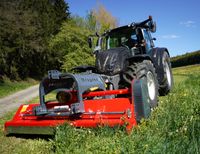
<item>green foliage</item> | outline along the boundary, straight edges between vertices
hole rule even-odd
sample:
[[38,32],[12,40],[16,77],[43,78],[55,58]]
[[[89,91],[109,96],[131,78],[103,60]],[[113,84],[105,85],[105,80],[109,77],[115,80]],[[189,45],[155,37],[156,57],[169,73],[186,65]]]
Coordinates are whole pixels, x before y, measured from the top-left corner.
[[88,29],[92,32],[96,32],[97,31],[96,27],[97,28],[96,26],[97,22],[96,18],[94,17],[96,16],[94,16],[92,11],[91,11],[87,13],[85,21],[86,21],[86,25],[87,29]]
[[[91,53],[91,49],[89,49],[87,41],[89,34],[90,36],[90,31],[83,27],[79,27],[81,26],[76,24],[81,22],[78,22],[77,23],[77,17],[74,21],[73,19],[69,22],[65,22],[62,26],[61,31],[54,37],[50,40],[50,45],[49,43],[50,48],[52,51],[56,51],[60,58],[60,62],[62,63],[62,69],[66,71],[70,70],[71,68],[75,66],[82,65],[94,64],[94,59]],[[83,20],[80,17],[81,21]]]
[[116,26],[117,20],[101,5],[95,10],[90,11],[85,18],[77,16],[70,17],[68,4],[63,0],[34,0],[36,1],[28,0],[1,0],[0,5],[0,76],[6,76],[13,80],[17,80],[24,79],[28,77],[39,78],[45,74],[47,70],[54,69],[69,71],[73,67],[79,65],[89,65],[94,64],[94,59],[91,54],[87,44],[87,37],[92,34],[97,30],[101,32]]
[[48,43],[49,37],[56,34],[59,30],[62,22],[68,18],[69,14],[68,9],[68,5],[62,0],[39,0],[35,1],[29,0],[6,0],[0,1],[0,64],[0,75],[5,75],[12,79],[16,79],[30,77],[34,77],[43,76],[47,69],[56,62],[51,58],[53,53],[48,51]]
[[197,51],[189,53],[183,54],[185,55],[178,56],[171,58],[172,67],[178,67],[183,66],[196,64],[200,64],[200,50],[198,51]]
[[34,0],[36,1],[28,0],[21,0],[20,7],[19,5],[20,10],[30,11],[32,13],[30,14],[35,14],[35,17],[33,17],[34,21],[33,20],[34,25],[37,29],[38,36],[45,37],[48,39],[50,35],[57,34],[63,21],[64,21],[69,18],[69,14],[68,9],[69,9],[68,5],[63,1],[65,0]]
[[81,52],[83,51],[81,50],[77,51],[76,53],[72,52],[70,53],[65,56],[64,57],[64,62],[62,66],[62,69],[66,71],[68,71],[72,68],[76,66],[87,65],[94,65],[94,59],[91,55],[91,54],[85,52]]

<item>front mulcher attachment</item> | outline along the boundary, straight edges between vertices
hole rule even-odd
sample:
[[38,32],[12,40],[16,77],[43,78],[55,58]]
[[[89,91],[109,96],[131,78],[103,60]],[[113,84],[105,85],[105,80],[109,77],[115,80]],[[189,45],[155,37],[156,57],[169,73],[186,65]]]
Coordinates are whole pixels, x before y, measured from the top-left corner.
[[143,80],[133,80],[130,88],[120,89],[108,89],[107,79],[98,74],[91,73],[87,72],[79,74],[71,74],[67,73],[63,74],[54,70],[48,72],[48,77],[44,78],[40,84],[39,90],[40,104],[29,104],[20,106],[12,120],[5,123],[5,132],[7,135],[24,134],[53,135],[55,131],[55,127],[67,123],[75,127],[87,127],[108,126],[112,127],[118,125],[126,125],[127,130],[130,131],[133,126],[137,125],[137,122],[141,120],[141,118],[147,118],[150,114],[150,108],[148,96],[147,85]]

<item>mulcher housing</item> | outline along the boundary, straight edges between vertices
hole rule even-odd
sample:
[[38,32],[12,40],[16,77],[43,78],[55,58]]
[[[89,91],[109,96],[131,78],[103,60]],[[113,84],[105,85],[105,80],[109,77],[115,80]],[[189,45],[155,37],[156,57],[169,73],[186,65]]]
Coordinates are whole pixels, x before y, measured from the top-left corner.
[[[39,90],[40,92],[40,104],[21,105],[12,120],[5,123],[5,128],[6,134],[40,134],[46,135],[53,134],[56,126],[66,123],[76,127],[88,127],[107,126],[126,125],[128,131],[142,118],[148,117],[150,113],[150,107],[148,102],[147,87],[143,80],[133,80],[131,88],[122,89],[114,90],[105,90],[106,86],[104,80],[100,75],[92,73],[70,74],[60,74],[59,72],[51,71],[49,73],[50,75],[41,82]],[[56,90],[58,92],[64,92],[70,95],[70,99],[68,96],[68,102],[62,103],[55,101],[45,102],[45,96],[51,92]],[[93,88],[96,91],[92,91]]]

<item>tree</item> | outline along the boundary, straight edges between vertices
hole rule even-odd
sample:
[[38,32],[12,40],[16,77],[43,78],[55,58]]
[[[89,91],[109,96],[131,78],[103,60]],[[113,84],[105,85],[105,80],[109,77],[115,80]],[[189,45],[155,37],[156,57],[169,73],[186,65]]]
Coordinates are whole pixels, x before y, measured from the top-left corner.
[[55,35],[59,32],[62,22],[68,20],[70,16],[68,4],[64,2],[64,0],[6,0],[2,0],[0,3],[0,64],[0,75],[6,75],[12,79],[25,78],[29,76],[35,77],[39,76],[43,76],[50,67],[55,61],[52,60],[53,53],[48,51],[48,44],[49,38]]
[[94,64],[94,59],[91,53],[91,49],[89,49],[87,42],[88,37],[91,33],[87,28],[81,27],[77,24],[77,17],[76,20],[71,19],[73,20],[64,23],[62,27],[60,32],[54,37],[50,40],[50,44],[49,44],[51,51],[57,51],[56,54],[58,54],[54,57],[59,57],[57,63],[59,63],[62,65],[61,69],[65,71],[68,71],[75,66],[83,65]]
[[[90,15],[89,13],[89,17],[91,17],[91,15],[94,16],[95,20],[96,18],[96,30],[97,30],[101,33],[102,33],[107,30],[110,29],[114,28],[118,26],[118,22],[116,18],[114,17],[113,16],[111,13],[109,13],[103,5],[99,4],[97,7],[97,9],[93,9],[91,13],[93,14]],[[93,22],[92,23],[93,25]]]
[[114,16],[113,18],[112,14],[107,11],[103,5],[98,5],[96,9],[92,9],[91,11],[87,12],[87,14],[85,18],[80,17],[76,15],[77,16],[72,16],[72,20],[74,20],[77,25],[78,26],[83,27],[94,33],[95,32],[103,33],[105,31],[109,29],[110,29],[114,28],[118,26],[118,21]]
[[67,71],[68,71],[75,66],[84,65],[94,65],[94,58],[91,53],[91,49],[88,48],[88,42],[87,44],[88,36],[95,33],[98,29],[98,23],[102,26],[99,30],[100,33],[103,33],[104,31],[117,26],[117,19],[112,16],[102,5],[99,5],[97,9],[88,12],[86,17],[84,18],[77,16],[72,16],[70,22],[69,21],[64,23],[62,27],[60,32],[54,37],[50,40],[50,46],[49,44],[51,51],[57,50],[56,55],[55,57],[59,57],[57,63],[61,65],[62,65],[62,70]]
[[92,32],[93,32],[97,31],[96,27],[97,25],[97,21],[95,16],[94,15],[93,11],[89,11],[86,16],[85,20],[86,24],[86,28]]

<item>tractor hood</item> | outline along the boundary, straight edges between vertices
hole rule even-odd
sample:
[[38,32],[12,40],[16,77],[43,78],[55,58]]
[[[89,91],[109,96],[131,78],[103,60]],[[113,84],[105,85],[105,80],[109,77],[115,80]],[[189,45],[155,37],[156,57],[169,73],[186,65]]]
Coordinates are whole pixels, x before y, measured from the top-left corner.
[[130,53],[128,49],[124,47],[117,47],[119,48],[114,48],[99,52],[96,55],[96,67],[98,71],[99,72],[108,75],[114,75],[119,73],[125,69],[126,65],[126,59],[130,57]]

